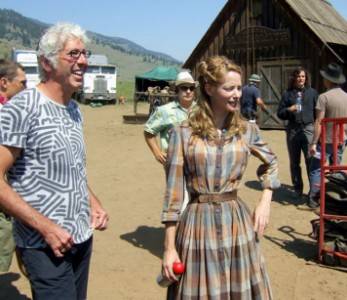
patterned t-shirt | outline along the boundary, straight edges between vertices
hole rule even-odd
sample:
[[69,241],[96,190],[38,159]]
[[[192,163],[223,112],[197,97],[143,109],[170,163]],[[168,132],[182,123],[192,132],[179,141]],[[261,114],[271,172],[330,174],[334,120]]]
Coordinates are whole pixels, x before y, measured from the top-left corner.
[[[25,90],[12,99],[8,104],[3,107],[0,116],[0,144],[24,149],[8,173],[8,182],[17,193],[31,206],[68,231],[72,236],[75,243],[81,243],[89,239],[92,233],[90,222],[90,209],[86,176],[86,157],[82,126],[82,118],[78,105],[72,100],[67,106],[61,105],[53,101],[41,93],[37,88]],[[14,224],[14,232],[16,243],[19,247],[32,248],[46,247],[46,243],[38,232],[16,220]]]
[[[145,125],[144,131],[149,133],[153,135],[160,135],[160,144],[162,151],[167,151],[169,138],[169,134],[171,129],[182,122],[188,118],[189,110],[182,107],[178,101],[174,101],[158,107],[155,112],[151,115],[149,119]],[[196,104],[193,101],[191,108]]]

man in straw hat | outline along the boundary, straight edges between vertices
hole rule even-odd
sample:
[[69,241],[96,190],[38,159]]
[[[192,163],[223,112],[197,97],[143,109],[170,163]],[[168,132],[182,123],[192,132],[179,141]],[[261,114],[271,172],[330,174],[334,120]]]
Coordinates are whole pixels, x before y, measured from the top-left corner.
[[261,96],[260,90],[259,90],[258,86],[261,81],[261,80],[260,76],[256,74],[252,74],[249,78],[249,84],[244,86],[242,89],[242,96],[240,101],[241,107],[241,112],[243,116],[247,119],[252,122],[256,122],[256,118],[257,106],[258,106],[263,110],[267,109],[266,108],[265,104],[262,99]]
[[[190,111],[194,104],[195,94],[195,90],[198,84],[193,78],[189,71],[184,70],[178,73],[176,78],[175,85],[177,96],[177,100],[158,107],[151,115],[148,121],[145,123],[144,134],[146,142],[157,161],[163,165],[166,163],[166,153],[168,148],[169,134],[172,128],[187,119]],[[183,210],[188,200],[188,195],[186,192],[185,200],[181,210]],[[160,139],[160,145],[158,144],[157,139],[158,134]]]
[[[156,160],[160,163],[164,165],[166,161],[166,152],[168,147],[169,133],[172,128],[187,119],[189,111],[191,110],[195,96],[195,88],[197,87],[197,83],[188,71],[182,71],[178,73],[175,83],[175,86],[177,94],[177,100],[161,106],[159,106],[146,123],[144,130],[145,139]],[[160,140],[160,147],[156,138],[159,134]]]
[[[347,118],[347,93],[341,89],[340,85],[344,83],[346,79],[342,71],[342,67],[335,63],[330,63],[325,69],[320,71],[320,73],[323,78],[323,82],[327,91],[319,96],[316,106],[316,116],[313,140],[310,146],[309,150],[312,157],[310,169],[310,180],[311,188],[307,205],[311,208],[315,208],[319,206],[319,201],[318,203],[320,188],[320,153],[321,147],[319,144],[319,140],[321,132],[321,122],[323,118]],[[333,164],[332,130],[331,126],[327,128],[326,143],[326,156],[330,164]],[[346,139],[346,133],[345,131],[344,140],[339,143],[337,151],[338,159],[337,163],[341,162]]]

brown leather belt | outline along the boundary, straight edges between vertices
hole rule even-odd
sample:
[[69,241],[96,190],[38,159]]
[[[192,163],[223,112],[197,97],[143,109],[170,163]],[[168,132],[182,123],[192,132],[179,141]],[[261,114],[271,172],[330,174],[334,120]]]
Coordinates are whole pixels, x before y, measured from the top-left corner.
[[191,203],[218,203],[228,201],[237,200],[237,190],[234,190],[234,191],[218,194],[191,194]]

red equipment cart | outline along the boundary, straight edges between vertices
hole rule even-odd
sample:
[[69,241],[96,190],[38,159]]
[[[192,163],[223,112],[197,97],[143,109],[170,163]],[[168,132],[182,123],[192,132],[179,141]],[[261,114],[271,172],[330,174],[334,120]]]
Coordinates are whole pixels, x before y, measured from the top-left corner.
[[[342,171],[347,171],[347,165],[343,165],[343,161],[340,166],[337,163],[337,155],[338,145],[344,143],[344,127],[347,126],[347,118],[324,118],[321,123],[321,140],[320,138],[321,146],[321,161],[320,196],[320,219],[319,242],[319,261],[322,262],[324,253],[329,253],[337,257],[347,260],[347,254],[336,251],[329,250],[324,248],[325,240],[324,234],[325,232],[325,220],[340,220],[347,221],[347,215],[335,215],[326,213],[326,180],[325,175],[327,172]],[[328,125],[332,127],[332,133],[333,138],[332,142],[333,146],[333,165],[327,165],[326,158],[326,133]]]

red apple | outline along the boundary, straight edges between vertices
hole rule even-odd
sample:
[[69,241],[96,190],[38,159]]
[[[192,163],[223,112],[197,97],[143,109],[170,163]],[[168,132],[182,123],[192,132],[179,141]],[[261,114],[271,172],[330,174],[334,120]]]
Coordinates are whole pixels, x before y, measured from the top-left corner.
[[184,273],[185,269],[185,265],[183,263],[179,262],[174,262],[173,265],[173,272],[178,275]]

